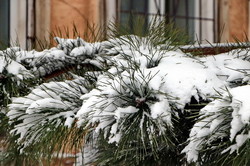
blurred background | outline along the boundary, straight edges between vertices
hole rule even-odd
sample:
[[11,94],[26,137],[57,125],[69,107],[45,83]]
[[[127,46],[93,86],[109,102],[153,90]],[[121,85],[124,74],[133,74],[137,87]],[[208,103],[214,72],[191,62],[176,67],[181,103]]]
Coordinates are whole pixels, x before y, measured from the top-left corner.
[[37,37],[39,39],[50,40],[50,33],[60,29],[67,29],[69,37],[73,37],[72,30],[75,26],[80,33],[85,33],[90,25],[96,25],[102,27],[105,34],[107,26],[110,22],[122,24],[128,24],[128,26],[133,27],[135,23],[133,20],[135,15],[142,16],[148,21],[156,16],[169,21],[172,21],[176,27],[183,29],[189,36],[191,40],[206,43],[232,42],[236,39],[239,41],[247,41],[250,32],[249,17],[249,0],[0,0],[0,39],[2,47],[6,47],[13,43],[18,42],[23,49],[28,49],[33,48]]

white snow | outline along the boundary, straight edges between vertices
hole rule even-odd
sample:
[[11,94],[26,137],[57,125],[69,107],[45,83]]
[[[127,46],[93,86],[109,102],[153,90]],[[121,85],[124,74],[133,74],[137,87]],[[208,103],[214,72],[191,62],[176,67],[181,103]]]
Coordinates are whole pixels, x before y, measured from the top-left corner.
[[157,96],[160,101],[161,102],[157,102],[151,105],[150,104],[151,113],[151,117],[154,119],[160,118],[164,119],[164,121],[168,122],[169,125],[171,125],[171,115],[169,111],[166,110],[170,110],[169,102],[168,101],[166,97],[167,96],[159,95]]
[[87,56],[94,54],[93,53],[95,48],[94,45],[92,45],[88,43],[88,45],[77,47],[72,50],[70,54],[72,56],[76,56],[74,57],[80,56],[88,55]]
[[204,62],[204,63],[210,71],[215,73],[218,77],[227,81],[227,82],[231,82],[237,80],[242,80],[246,81],[250,78],[246,75],[249,74],[250,68],[250,62],[235,57],[237,56],[226,53],[223,54],[219,54],[214,56],[210,56],[199,59]]
[[[137,112],[139,110],[137,108],[132,106],[127,106],[129,107],[122,108],[118,108],[115,113],[115,118],[119,119],[125,114],[132,114]],[[112,131],[111,132],[112,134]]]
[[[249,124],[250,120],[250,110],[249,112],[250,106],[250,101],[249,103],[250,95],[250,85],[246,85],[248,86],[243,86],[232,89],[230,92],[233,97],[232,107],[234,107],[237,111],[241,118],[241,121],[245,124]],[[240,110],[237,110],[238,109]]]
[[55,99],[49,98],[43,98],[45,99],[38,100],[34,102],[27,108],[26,113],[29,114],[33,114],[40,110],[41,109],[63,109],[61,110],[66,109],[68,109],[68,106],[64,103],[61,101]]

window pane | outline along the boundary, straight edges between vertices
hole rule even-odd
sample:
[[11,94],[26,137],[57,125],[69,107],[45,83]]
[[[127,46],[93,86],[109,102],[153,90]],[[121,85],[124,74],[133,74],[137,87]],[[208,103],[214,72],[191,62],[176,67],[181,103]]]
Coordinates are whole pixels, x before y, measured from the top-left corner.
[[169,12],[170,20],[174,22],[176,26],[177,27],[186,31],[189,35],[191,39],[194,39],[195,35],[195,27],[194,29],[195,22],[194,18],[195,14],[195,0],[170,0],[166,7],[169,9],[165,10]]
[[131,9],[137,12],[142,12],[147,13],[147,0],[133,0],[133,9]]
[[121,25],[125,26],[130,23],[129,21],[130,17],[130,13],[121,13],[120,17],[120,21]]
[[130,10],[130,4],[131,6],[130,1],[132,0],[121,0],[121,11],[126,10]]
[[1,21],[0,30],[0,49],[3,49],[7,47],[8,46],[9,38],[9,0],[0,0],[0,23]]

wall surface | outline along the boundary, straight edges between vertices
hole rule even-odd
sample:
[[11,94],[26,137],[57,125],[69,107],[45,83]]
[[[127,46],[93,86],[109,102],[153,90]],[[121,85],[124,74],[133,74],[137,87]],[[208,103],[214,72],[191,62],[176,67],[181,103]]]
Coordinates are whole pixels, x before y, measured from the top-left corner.
[[219,11],[219,24],[218,28],[221,33],[219,34],[221,38],[220,42],[234,42],[235,40],[236,39],[240,41],[245,41],[247,36],[249,32],[249,1],[247,0],[219,0],[218,13]]
[[248,33],[248,15],[249,11],[248,6],[248,0],[230,0],[229,7],[229,34],[230,36],[229,41],[233,41],[235,37],[239,39],[240,41],[244,41],[245,38]]
[[72,39],[73,35],[73,31],[74,25],[77,27],[77,31],[82,35],[87,33],[88,22],[91,26],[91,24],[96,24],[98,21],[98,0],[51,0],[51,14],[50,21],[51,19],[50,28],[52,32],[56,32],[58,28],[62,30],[62,32],[65,32],[64,28],[68,28],[69,32],[70,33],[65,36],[69,35]]

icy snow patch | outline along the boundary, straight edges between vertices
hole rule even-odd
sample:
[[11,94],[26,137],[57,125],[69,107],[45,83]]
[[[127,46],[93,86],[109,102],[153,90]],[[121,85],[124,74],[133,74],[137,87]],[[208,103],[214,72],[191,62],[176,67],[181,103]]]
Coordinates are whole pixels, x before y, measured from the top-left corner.
[[250,122],[250,89],[250,85],[246,85],[248,86],[243,86],[232,89],[230,92],[233,97],[233,100],[232,107],[235,107],[235,109],[239,108],[238,113],[241,117],[241,121],[245,124],[249,124]]

